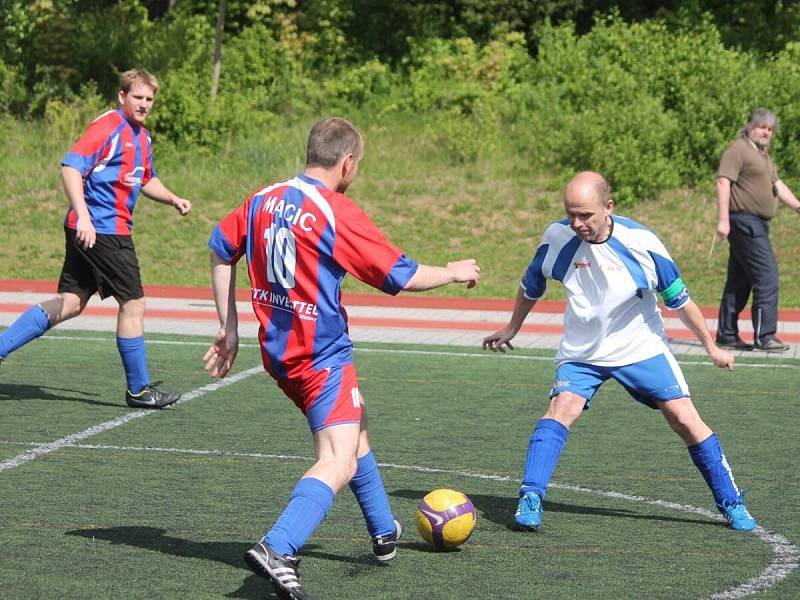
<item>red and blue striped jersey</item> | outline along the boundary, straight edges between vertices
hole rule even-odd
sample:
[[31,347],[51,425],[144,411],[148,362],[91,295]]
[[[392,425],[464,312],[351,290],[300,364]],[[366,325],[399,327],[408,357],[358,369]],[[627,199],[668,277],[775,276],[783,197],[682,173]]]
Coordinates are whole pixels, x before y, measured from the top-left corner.
[[253,309],[260,323],[259,337],[265,369],[276,378],[296,377],[307,371],[352,363],[352,345],[348,333],[347,313],[341,303],[341,281],[348,272],[363,282],[386,293],[395,294],[402,290],[418,269],[418,264],[389,242],[381,231],[357,205],[344,195],[331,190],[319,181],[303,174],[292,179],[260,189],[220,222],[210,235],[209,246],[222,260],[233,263],[246,256],[251,287]]
[[[90,123],[86,130],[61,162],[63,166],[72,167],[80,172],[84,181],[84,196],[96,233],[130,235],[133,222],[132,214],[141,187],[157,175],[152,164],[151,139],[148,131],[144,127],[131,124],[120,109],[105,112]],[[70,207],[65,220],[65,225],[73,230],[76,226],[77,215]]]

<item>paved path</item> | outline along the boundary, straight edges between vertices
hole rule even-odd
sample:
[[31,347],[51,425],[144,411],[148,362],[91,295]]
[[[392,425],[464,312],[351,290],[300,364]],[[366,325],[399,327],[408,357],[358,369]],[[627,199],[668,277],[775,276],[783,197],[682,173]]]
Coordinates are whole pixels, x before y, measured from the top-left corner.
[[[513,300],[470,298],[449,298],[411,294],[401,294],[395,297],[377,294],[346,294],[344,300],[350,320],[351,337],[355,341],[454,345],[478,348],[483,337],[504,326],[513,307]],[[218,326],[214,305],[209,289],[168,286],[146,286],[147,305],[146,331],[153,332],[214,336]],[[557,350],[563,328],[563,302],[542,300],[537,306],[514,341],[516,347]],[[0,326],[6,326],[31,305],[51,297],[55,291],[55,283],[23,280],[0,280]],[[95,295],[82,315],[57,326],[62,330],[115,331],[117,307],[113,299],[102,301]],[[780,315],[779,337],[791,345],[790,351],[782,353],[737,352],[741,356],[780,358],[800,358],[800,310],[783,310]],[[705,355],[703,349],[679,320],[665,311],[667,332],[676,354]],[[258,326],[250,308],[247,290],[239,290],[237,297],[240,319],[240,336],[256,337]],[[710,329],[716,329],[716,308],[702,308]],[[747,313],[741,323],[743,338],[752,340],[752,328]]]

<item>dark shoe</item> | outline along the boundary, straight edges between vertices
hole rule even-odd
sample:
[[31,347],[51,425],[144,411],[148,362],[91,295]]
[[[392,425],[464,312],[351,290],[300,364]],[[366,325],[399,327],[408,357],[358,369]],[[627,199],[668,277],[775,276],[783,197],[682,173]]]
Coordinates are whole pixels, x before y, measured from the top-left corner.
[[726,341],[718,339],[716,341],[716,345],[721,348],[736,350],[751,351],[754,349],[754,345],[746,342],[737,336],[735,339]]
[[401,524],[396,520],[394,520],[395,530],[393,533],[385,536],[377,536],[372,539],[372,545],[374,554],[379,562],[385,562],[393,559],[396,555],[396,543],[402,536],[403,530]]
[[784,352],[790,349],[789,345],[782,342],[776,337],[771,337],[760,343],[756,343],[754,347],[755,350],[769,352]]
[[162,390],[158,387],[162,382],[158,381],[147,385],[138,394],[134,394],[126,389],[126,401],[128,406],[133,408],[156,409],[162,409],[176,402],[181,398],[181,394]]
[[245,553],[244,559],[250,569],[255,573],[269,580],[272,584],[278,597],[284,600],[313,600],[311,596],[304,591],[300,585],[298,569],[300,560],[294,557],[281,555],[277,553],[262,540]]

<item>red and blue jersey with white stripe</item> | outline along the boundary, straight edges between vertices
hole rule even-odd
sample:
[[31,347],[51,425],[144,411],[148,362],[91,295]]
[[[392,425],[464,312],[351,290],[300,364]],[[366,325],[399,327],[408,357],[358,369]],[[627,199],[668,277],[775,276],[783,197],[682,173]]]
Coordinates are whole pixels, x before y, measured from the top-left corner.
[[418,263],[390,243],[381,231],[357,205],[344,195],[331,190],[319,181],[302,174],[292,179],[260,189],[220,222],[210,235],[209,246],[222,260],[233,263],[246,256],[251,287],[253,309],[260,323],[259,336],[264,366],[270,374],[279,379],[302,376],[303,372],[352,363],[352,345],[348,333],[347,313],[341,303],[341,281],[348,272],[363,282],[386,293],[395,294],[402,290],[418,269]]
[[[132,215],[141,187],[157,175],[153,166],[150,135],[146,128],[129,123],[122,111],[118,109],[106,112],[90,123],[86,130],[60,163],[79,171],[84,181],[84,197],[96,232],[105,234],[130,235],[133,222]],[[65,226],[75,230],[77,216],[71,207],[65,219]]]

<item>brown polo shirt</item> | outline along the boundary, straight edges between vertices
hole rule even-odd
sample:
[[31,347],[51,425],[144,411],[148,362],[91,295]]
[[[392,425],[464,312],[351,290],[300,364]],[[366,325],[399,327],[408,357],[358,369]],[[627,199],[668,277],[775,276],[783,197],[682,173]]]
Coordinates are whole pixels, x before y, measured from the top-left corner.
[[779,199],[775,193],[775,183],[778,179],[775,163],[766,151],[761,152],[751,140],[744,136],[738,138],[727,147],[723,153],[717,175],[731,180],[730,212],[745,212],[755,214],[765,219],[771,219],[777,212]]

